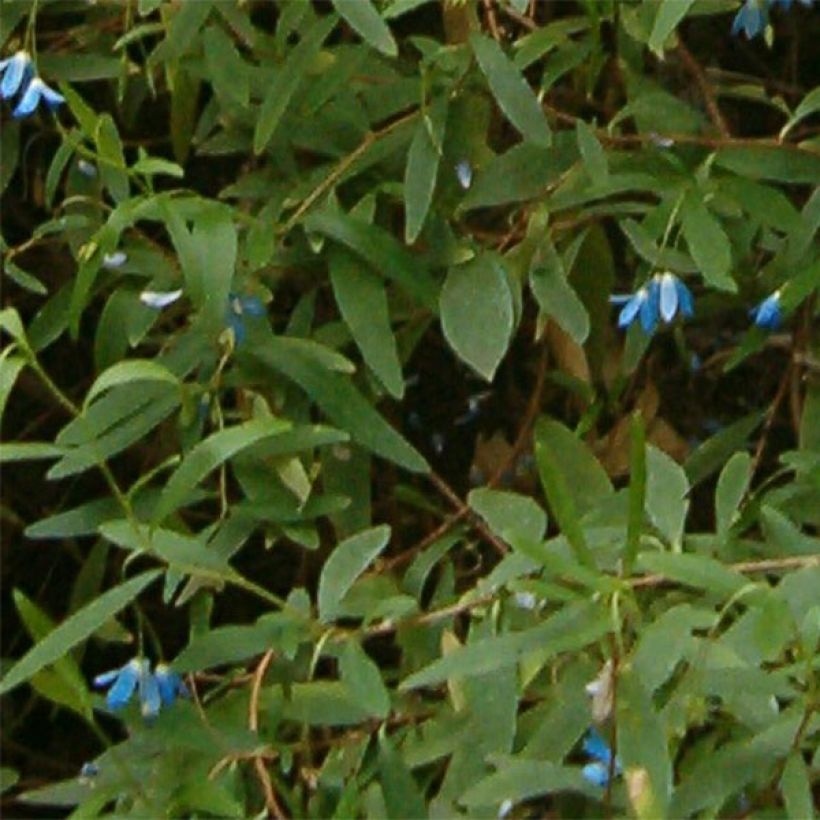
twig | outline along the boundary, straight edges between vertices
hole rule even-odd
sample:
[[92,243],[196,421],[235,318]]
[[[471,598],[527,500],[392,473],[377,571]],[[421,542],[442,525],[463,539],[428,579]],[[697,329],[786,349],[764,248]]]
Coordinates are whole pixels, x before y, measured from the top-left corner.
[[419,109],[415,109],[403,115],[378,131],[372,131],[367,133],[360,144],[349,154],[342,159],[328,176],[312,190],[282,227],[280,233],[286,234],[295,227],[306,211],[310,209],[315,203],[319,199],[334,186],[347,170],[375,143],[402,125],[419,115]]
[[[270,649],[264,654],[258,665],[253,678],[249,703],[248,726],[251,731],[258,732],[259,701],[263,679],[274,656],[274,650]],[[264,793],[266,805],[269,815],[280,820],[286,817],[278,803],[272,783],[264,761],[259,755],[253,755],[254,767]]]
[[[540,408],[548,358],[546,346],[542,345],[536,375],[536,380],[521,424],[515,441],[510,450],[489,480],[487,486],[492,488],[497,486],[505,473],[509,470],[526,445],[530,431]],[[462,505],[435,529],[414,545],[400,554],[382,562],[382,567],[391,570],[405,563],[445,535],[454,527],[467,518],[471,512],[467,505]]]
[[701,66],[686,46],[678,32],[678,51],[686,68],[693,77],[700,90],[712,121],[724,138],[732,138],[726,122],[718,106],[715,95]]
[[486,12],[488,26],[493,39],[500,43],[502,38],[498,26],[494,8],[493,7],[493,0],[483,0],[483,4]]
[[470,517],[475,527],[486,541],[492,545],[500,555],[505,556],[509,550],[507,545],[492,532],[447,483],[444,479],[435,472],[431,470],[427,477],[443,497],[447,499],[455,509],[465,517]]

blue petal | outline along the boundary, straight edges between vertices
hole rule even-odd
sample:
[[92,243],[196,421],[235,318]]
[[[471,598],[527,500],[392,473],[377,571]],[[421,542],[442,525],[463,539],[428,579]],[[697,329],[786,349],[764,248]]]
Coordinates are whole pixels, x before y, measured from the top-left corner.
[[179,675],[168,667],[166,664],[158,664],[155,671],[155,676],[163,705],[170,705],[175,701],[178,696],[188,697],[190,693]]
[[97,675],[93,680],[93,685],[97,688],[102,688],[107,686],[110,684],[120,675],[121,669],[116,669]]
[[461,160],[455,167],[456,173],[459,183],[463,189],[467,190],[471,187],[473,173],[470,164],[467,160]]
[[160,710],[162,701],[158,684],[156,677],[150,672],[150,662],[144,661],[139,677],[139,695],[141,706],[141,712],[143,717],[149,719],[156,717]]
[[260,317],[266,315],[266,310],[265,306],[259,298],[251,296],[253,297],[241,297],[239,301],[241,302],[241,311],[251,317]]
[[582,770],[582,776],[593,785],[599,787],[605,787],[609,781],[609,772],[607,766],[599,762],[593,762],[584,766]]
[[26,77],[30,75],[30,71],[31,61],[29,55],[24,51],[19,51],[7,61],[3,67],[3,76],[0,85],[0,98],[5,99],[9,99],[15,95],[25,84]]
[[608,744],[596,730],[591,729],[584,738],[582,748],[592,758],[608,767],[612,756],[612,754]]
[[676,278],[675,285],[677,292],[680,313],[686,317],[692,317],[694,314],[694,300],[690,290],[681,280]]
[[54,111],[57,107],[65,102],[65,98],[61,94],[44,83],[41,90],[43,98],[49,110]]
[[675,315],[678,309],[678,291],[676,284],[679,280],[671,274],[667,273],[660,276],[659,295],[659,306],[660,314],[666,323],[671,322]]
[[657,283],[653,279],[648,286],[648,292],[640,308],[640,317],[641,325],[645,333],[649,335],[653,333],[659,321],[659,293],[660,289]]
[[29,85],[16,107],[12,112],[12,116],[16,119],[22,118],[27,116],[34,112],[40,100],[43,83],[35,78]]
[[114,710],[119,709],[125,706],[131,698],[136,687],[140,674],[141,665],[138,660],[134,659],[122,667],[113,685],[108,691],[106,700],[109,707]]
[[645,290],[641,289],[628,300],[619,315],[618,322],[619,328],[624,328],[630,325],[634,320],[645,303],[647,298],[647,294]]
[[780,327],[782,320],[782,314],[780,304],[780,293],[777,291],[764,300],[751,311],[751,315],[756,325],[765,329],[774,330]]
[[634,294],[612,294],[609,298],[610,304],[617,305],[621,305],[625,304],[634,298]]

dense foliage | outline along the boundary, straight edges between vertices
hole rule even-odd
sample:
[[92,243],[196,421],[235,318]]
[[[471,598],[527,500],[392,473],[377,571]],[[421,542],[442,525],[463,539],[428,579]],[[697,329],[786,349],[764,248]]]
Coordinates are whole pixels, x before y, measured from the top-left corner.
[[3,812],[6,816],[231,817],[812,816],[820,758],[820,342],[817,295],[820,278],[820,5],[773,0],[3,0],[0,37],[4,273],[0,405],[5,411],[3,513]]

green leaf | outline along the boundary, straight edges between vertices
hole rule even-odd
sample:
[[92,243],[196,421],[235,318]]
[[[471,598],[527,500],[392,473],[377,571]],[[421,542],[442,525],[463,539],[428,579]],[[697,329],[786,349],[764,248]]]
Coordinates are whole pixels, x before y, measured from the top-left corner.
[[698,272],[698,266],[690,256],[673,248],[660,248],[655,242],[642,224],[630,219],[624,219],[619,222],[619,226],[630,241],[638,255],[657,268],[667,269],[679,273],[694,273]]
[[424,113],[417,123],[408,154],[404,180],[405,220],[405,240],[408,245],[415,242],[422,229],[433,198],[442,153],[448,109],[448,96],[443,94],[433,101],[428,112]]
[[569,791],[584,793],[592,799],[598,796],[597,789],[585,780],[580,767],[570,767],[551,762],[499,756],[493,756],[490,761],[498,767],[496,772],[477,782],[463,794],[459,801],[468,807],[498,805],[507,800],[518,802],[540,796]]
[[219,581],[230,581],[236,577],[232,572],[225,557],[216,550],[206,546],[200,538],[187,536],[173,531],[160,528],[150,528],[145,525],[135,525],[131,520],[120,519],[105,522],[99,527],[100,535],[119,547],[136,552],[147,552],[155,555],[167,562],[169,566],[184,573],[199,574]]
[[576,138],[581,156],[590,179],[596,185],[606,180],[609,173],[608,162],[603,148],[591,127],[581,119],[577,120],[576,127]]
[[663,57],[664,44],[680,22],[686,15],[695,0],[661,0],[657,4],[657,11],[648,43],[649,48],[659,57]]
[[146,176],[164,175],[179,179],[184,178],[184,169],[179,165],[163,158],[146,156],[141,158],[132,166],[132,170],[136,173]]
[[544,536],[547,525],[547,514],[532,498],[516,493],[485,488],[471,490],[468,499],[469,505],[484,518],[495,533],[503,537],[507,534],[519,534],[522,538],[533,541],[540,541]]
[[548,238],[542,244],[542,253],[537,264],[530,269],[529,279],[531,288],[541,310],[553,318],[564,331],[578,344],[584,344],[590,332],[589,316],[583,304],[567,280],[563,262]]
[[543,416],[536,422],[535,437],[536,446],[553,457],[559,466],[573,503],[579,515],[583,516],[597,508],[600,503],[611,496],[613,492],[612,484],[604,469],[584,441],[558,421]]
[[459,647],[405,679],[400,686],[401,691],[435,685],[452,678],[464,678],[486,673],[518,663],[523,657],[532,652],[540,652],[542,661],[561,652],[573,652],[599,639],[611,629],[607,612],[599,604],[584,601],[576,604],[570,604],[535,627],[519,632],[513,632],[483,639]]
[[7,402],[15,383],[21,372],[26,365],[26,360],[22,357],[14,354],[14,349],[9,345],[0,355],[0,422],[2,420]]
[[618,754],[621,760],[631,802],[637,816],[642,820],[667,816],[668,804],[672,789],[672,769],[663,722],[657,713],[651,698],[635,672],[626,668],[618,678],[617,715]]
[[703,202],[699,193],[692,191],[684,200],[681,212],[683,230],[688,247],[706,282],[713,287],[736,293],[737,287],[730,274],[732,260],[729,240],[719,221],[713,216]]
[[390,233],[379,227],[339,212],[325,210],[310,214],[305,220],[305,228],[322,234],[348,247],[368,262],[381,276],[394,281],[426,307],[433,308],[437,303],[438,286],[424,266],[422,261],[402,246]]
[[673,546],[681,546],[685,521],[689,508],[688,494],[690,487],[685,471],[668,454],[650,445],[647,449],[647,478],[646,511],[653,523]]
[[[52,669],[43,670],[32,677],[32,685],[38,692],[60,704],[64,705],[87,718],[91,717],[91,702],[88,689],[77,662],[71,654],[67,653],[54,662]],[[20,590],[15,588],[12,593],[16,609],[30,636],[36,644],[45,639],[54,628],[53,620]]]
[[108,189],[115,202],[120,203],[128,199],[129,195],[129,183],[122,143],[116,126],[111,116],[107,113],[99,116],[95,135],[95,140],[99,157],[99,171],[104,184]]
[[694,609],[689,603],[674,606],[655,619],[644,628],[640,635],[631,663],[637,678],[646,691],[651,694],[668,680],[680,662],[687,657],[690,650],[696,646],[696,642],[691,633],[693,629],[708,629],[714,624],[716,616],[712,611]]
[[95,534],[102,523],[107,520],[112,520],[121,516],[122,510],[115,498],[105,497],[88,502],[69,510],[49,516],[30,525],[24,531],[27,538],[36,539],[69,538]]
[[323,567],[318,586],[318,606],[320,620],[325,623],[333,621],[336,616],[340,603],[355,581],[367,567],[383,550],[389,541],[391,530],[386,524],[356,534],[338,544],[333,551]]
[[[552,425],[557,423],[542,418],[536,423],[535,436],[535,450],[541,483],[554,517],[557,521],[561,531],[571,546],[578,562],[589,568],[595,568],[595,560],[589,549],[580,520],[580,512],[573,490],[583,490],[577,482],[577,475],[572,478],[566,474],[566,468],[573,465],[573,460],[564,452],[560,454],[551,446],[554,430]],[[594,471],[588,475],[595,475]]]
[[268,88],[256,121],[253,143],[254,153],[258,154],[262,152],[273,136],[288,106],[319,53],[325,40],[336,25],[337,18],[333,15],[318,18],[288,55],[284,63],[275,74]]
[[401,755],[395,748],[383,728],[379,733],[379,774],[385,802],[386,816],[389,820],[402,820],[406,818],[425,818],[429,816],[424,799],[413,777]]
[[715,501],[717,530],[718,534],[724,535],[735,521],[739,507],[748,489],[751,478],[751,457],[746,452],[738,452],[727,462],[720,475],[717,483]]
[[704,442],[690,454],[684,465],[689,480],[693,486],[699,483],[719,469],[733,453],[744,448],[747,444],[748,438],[761,422],[763,415],[759,412],[753,412],[724,428]]
[[290,423],[274,417],[254,419],[245,423],[217,431],[199,443],[188,452],[182,462],[168,480],[160,498],[153,516],[154,523],[159,523],[184,503],[187,496],[206,475],[238,453],[288,429]]
[[492,381],[496,370],[508,348],[512,333],[514,317],[512,296],[504,269],[496,259],[485,253],[468,263],[450,268],[441,293],[440,304],[442,328],[447,341],[460,358],[488,381]]
[[65,450],[48,442],[5,442],[0,444],[0,463],[58,458],[65,455]]
[[815,185],[820,177],[820,156],[806,151],[798,151],[791,148],[771,146],[720,148],[715,155],[715,164],[728,169],[739,175],[753,179],[769,179],[785,183]]
[[793,820],[810,820],[815,817],[813,794],[806,765],[800,752],[795,750],[789,757],[784,768],[780,783],[780,790],[785,803],[788,819]]
[[249,359],[258,361],[263,367],[283,374],[300,386],[339,428],[348,432],[360,444],[373,452],[414,472],[426,472],[429,468],[423,457],[397,432],[390,426],[348,379],[340,374],[331,372],[320,366],[298,346],[290,345],[287,340],[268,333],[263,340],[247,353]]
[[351,699],[364,710],[380,720],[385,720],[389,715],[391,706],[388,692],[384,685],[379,667],[369,657],[355,639],[350,639],[345,642],[339,657],[339,669],[342,682],[350,693]]
[[666,578],[697,588],[706,590],[727,598],[736,593],[750,582],[742,575],[713,558],[703,555],[648,552],[642,552],[638,558],[638,564],[641,569],[662,575]]
[[72,615],[58,626],[16,663],[0,681],[0,694],[4,694],[29,679],[42,669],[65,655],[69,650],[92,634],[114,615],[136,598],[143,589],[160,575],[160,570],[149,570],[126,582],[108,590],[89,604]]
[[161,364],[152,360],[140,359],[119,362],[111,366],[98,377],[86,395],[84,406],[88,407],[96,397],[115,386],[138,381],[160,381],[176,385],[180,384],[178,377]]
[[470,35],[469,41],[481,69],[488,81],[491,90],[500,108],[508,119],[525,138],[537,144],[550,146],[552,136],[543,111],[534,93],[514,64],[504,53],[499,44],[494,40],[475,32]]
[[332,0],[335,9],[348,23],[372,47],[389,57],[396,57],[398,53],[398,47],[388,27],[370,0]]
[[637,555],[644,526],[644,512],[646,500],[647,469],[646,462],[645,425],[641,411],[635,411],[630,420],[630,474],[627,534],[623,560],[624,575],[630,575]]
[[231,209],[223,207],[210,207],[195,220],[192,241],[198,256],[196,271],[184,270],[187,289],[195,303],[202,309],[209,327],[216,332],[223,328],[236,265],[238,240]]
[[779,138],[782,141],[791,129],[802,120],[820,110],[820,87],[816,87],[807,93],[795,110],[793,114],[781,130]]
[[400,400],[404,393],[404,383],[396,343],[391,324],[385,284],[379,277],[344,250],[338,249],[331,252],[329,261],[331,281],[337,305],[364,359],[392,396]]

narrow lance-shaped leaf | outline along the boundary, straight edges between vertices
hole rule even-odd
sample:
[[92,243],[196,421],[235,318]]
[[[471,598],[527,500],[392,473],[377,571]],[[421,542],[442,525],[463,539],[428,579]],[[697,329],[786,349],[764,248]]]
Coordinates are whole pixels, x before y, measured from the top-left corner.
[[405,173],[404,186],[405,208],[405,239],[408,244],[415,242],[423,226],[433,198],[440,162],[448,108],[448,96],[442,95],[431,104],[428,112],[419,119],[409,151]]
[[277,72],[266,93],[257,120],[254,135],[254,153],[259,154],[272,138],[289,104],[320,50],[325,40],[338,21],[334,14],[318,19],[289,54],[284,63]]
[[398,55],[398,48],[389,28],[380,15],[370,0],[332,0],[334,6],[338,12],[349,24],[356,31],[373,47],[387,56],[394,57]]
[[543,111],[534,93],[514,64],[504,53],[499,44],[494,40],[474,32],[470,37],[470,44],[483,73],[487,78],[491,90],[499,106],[506,116],[525,138],[535,143],[547,146],[551,144],[551,133]]
[[4,694],[27,680],[46,666],[60,658],[72,648],[92,634],[110,618],[135,599],[143,589],[160,575],[160,570],[151,570],[109,590],[75,613],[51,632],[16,663],[0,681],[0,695]]
[[430,468],[425,460],[378,412],[345,376],[338,373],[329,372],[297,347],[287,344],[287,340],[274,336],[268,331],[248,354],[249,359],[254,360],[267,369],[283,374],[301,387],[338,427],[347,432],[358,442],[376,454],[393,461],[411,471],[422,472]]
[[365,361],[393,396],[400,399],[404,391],[404,384],[395,337],[391,325],[385,283],[364,264],[342,249],[337,249],[330,254],[330,274],[335,298],[341,313]]
[[152,360],[137,359],[120,362],[111,366],[98,377],[86,395],[85,404],[86,408],[98,395],[115,386],[126,383],[138,381],[162,381],[174,384],[179,384],[179,379],[164,366]]
[[320,620],[327,623],[333,620],[341,601],[359,576],[382,550],[386,547],[390,537],[390,526],[383,525],[359,532],[337,545],[325,564],[320,577],[318,591],[318,605]]
[[154,515],[154,522],[158,523],[185,501],[186,497],[191,491],[207,474],[239,452],[269,437],[282,432],[289,427],[289,423],[276,418],[253,419],[243,424],[218,431],[199,443],[187,454],[178,468],[170,477],[157,505]]
[[630,574],[638,551],[643,524],[646,490],[646,460],[645,427],[642,415],[637,411],[631,418],[630,476],[627,538],[623,562],[625,576]]

